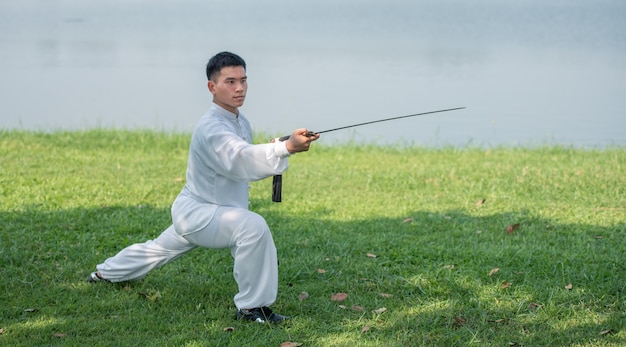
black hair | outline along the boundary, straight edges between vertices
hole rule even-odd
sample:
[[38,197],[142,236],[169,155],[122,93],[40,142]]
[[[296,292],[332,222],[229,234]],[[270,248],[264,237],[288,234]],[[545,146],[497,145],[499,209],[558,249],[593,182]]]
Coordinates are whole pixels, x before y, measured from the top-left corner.
[[208,62],[206,66],[206,75],[209,80],[216,77],[220,73],[221,69],[225,67],[235,66],[242,66],[245,70],[246,66],[245,61],[239,56],[233,53],[224,51],[226,52],[221,52],[212,57]]

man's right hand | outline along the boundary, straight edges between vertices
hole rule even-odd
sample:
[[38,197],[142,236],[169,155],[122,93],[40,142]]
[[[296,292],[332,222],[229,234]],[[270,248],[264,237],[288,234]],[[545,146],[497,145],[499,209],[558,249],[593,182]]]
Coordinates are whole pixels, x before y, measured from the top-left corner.
[[310,143],[320,138],[320,134],[315,134],[310,132],[305,128],[301,128],[295,130],[286,141],[286,146],[289,153],[296,153],[301,152],[308,151],[310,147]]

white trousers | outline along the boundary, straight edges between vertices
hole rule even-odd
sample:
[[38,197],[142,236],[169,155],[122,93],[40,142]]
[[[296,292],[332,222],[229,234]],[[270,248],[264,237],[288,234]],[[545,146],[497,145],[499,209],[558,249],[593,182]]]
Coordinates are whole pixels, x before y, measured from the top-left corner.
[[214,248],[229,248],[234,259],[233,275],[240,291],[233,297],[237,309],[269,306],[276,301],[278,286],[278,264],[275,245],[269,228],[263,217],[246,209],[223,206],[219,208],[210,224],[200,231],[181,237],[171,225],[157,239],[129,246],[96,267],[104,279],[116,282],[140,279],[153,269],[164,265],[197,247]]

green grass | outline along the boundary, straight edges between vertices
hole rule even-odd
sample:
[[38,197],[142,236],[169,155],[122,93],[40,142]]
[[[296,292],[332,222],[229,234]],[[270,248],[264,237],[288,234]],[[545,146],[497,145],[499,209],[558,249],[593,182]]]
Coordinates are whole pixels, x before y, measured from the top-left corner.
[[[296,317],[285,325],[273,326],[235,321],[232,298],[236,292],[229,250],[196,250],[137,282],[88,284],[85,279],[94,266],[129,244],[154,238],[170,224],[169,207],[183,185],[189,135],[151,131],[99,131],[40,133],[0,130],[0,346],[278,346],[288,340],[308,346],[622,346],[626,340],[626,148],[583,149],[553,146],[530,148],[399,148],[365,145],[324,146],[322,138],[309,153],[295,155],[284,178],[283,203],[271,203],[271,180],[256,182],[251,187],[251,208],[265,216],[273,232],[281,264],[277,311]],[[330,300],[334,293],[349,294],[343,303]],[[519,223],[519,228],[508,234],[507,227]],[[308,299],[298,299],[306,291]]]

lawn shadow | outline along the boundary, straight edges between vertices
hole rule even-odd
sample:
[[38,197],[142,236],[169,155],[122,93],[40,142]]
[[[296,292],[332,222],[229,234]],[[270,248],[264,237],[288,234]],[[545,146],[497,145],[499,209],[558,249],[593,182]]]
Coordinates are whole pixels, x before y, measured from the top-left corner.
[[[538,339],[566,343],[608,340],[616,344],[623,343],[625,268],[622,260],[625,230],[623,225],[612,227],[565,224],[537,217],[526,211],[519,211],[477,216],[459,210],[435,212],[415,211],[403,218],[376,217],[339,221],[329,218],[335,211],[312,211],[305,216],[289,216],[280,207],[264,201],[253,201],[254,210],[265,216],[272,230],[279,251],[281,277],[278,307],[300,311],[301,319],[311,314],[314,325],[334,324],[327,334],[336,334],[337,325],[352,329],[373,309],[384,306],[390,311],[381,314],[374,329],[384,335],[410,334],[416,343],[441,344],[452,331],[474,331],[486,343],[502,334],[510,334],[512,342],[530,346]],[[95,265],[130,244],[155,238],[170,222],[169,209],[146,206],[118,206],[47,211],[41,205],[18,211],[0,211],[4,229],[1,235],[0,299],[3,335],[0,339],[36,344],[58,344],[68,339],[89,343],[100,339],[102,334],[116,334],[108,342],[156,344],[175,344],[206,338],[207,330],[218,339],[229,340],[222,330],[233,314],[232,296],[237,291],[232,276],[232,262],[229,251],[197,250],[152,273],[142,281],[105,286],[86,284],[86,276]],[[320,310],[337,310],[338,303],[328,300],[331,294],[343,290],[350,290],[350,304],[368,303],[366,314],[345,310],[335,316],[319,315]],[[593,321],[576,321],[575,311],[584,311]],[[312,288],[312,298],[300,301],[297,294]],[[507,227],[518,223],[520,227],[507,233]],[[391,298],[380,297],[380,293],[392,294]]]

